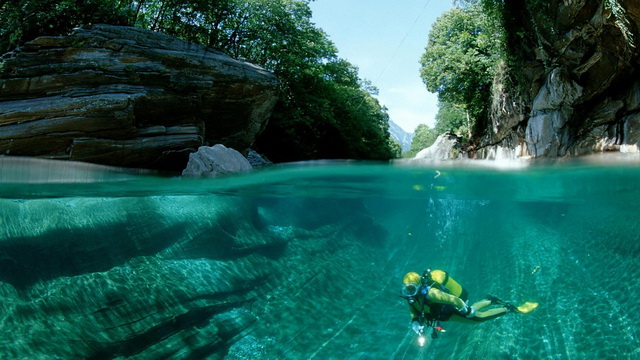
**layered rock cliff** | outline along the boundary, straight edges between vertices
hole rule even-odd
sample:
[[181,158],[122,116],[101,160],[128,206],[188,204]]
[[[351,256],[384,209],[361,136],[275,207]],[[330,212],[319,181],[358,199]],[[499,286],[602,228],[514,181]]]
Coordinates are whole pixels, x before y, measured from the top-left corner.
[[[522,68],[506,70],[496,79],[490,125],[486,127],[474,155],[481,158],[552,157],[583,155],[602,151],[639,152],[640,138],[640,81],[637,70],[640,63],[640,5],[630,0],[611,0],[601,1],[579,0],[550,1],[543,6],[544,14],[532,14],[521,9],[531,8],[529,0],[508,2],[507,6],[513,6],[513,14],[520,14],[509,20],[511,27],[510,45],[515,52],[522,54]],[[517,91],[513,79],[519,76],[524,82],[524,90]]]
[[74,31],[71,35],[62,37],[41,37],[2,57],[0,64],[0,154],[72,160],[119,166],[182,170],[187,163],[188,155],[200,146],[220,143],[239,150],[248,148],[265,126],[277,99],[277,78],[271,73],[250,63],[236,60],[216,51],[155,32],[135,28],[104,25],[96,25]]

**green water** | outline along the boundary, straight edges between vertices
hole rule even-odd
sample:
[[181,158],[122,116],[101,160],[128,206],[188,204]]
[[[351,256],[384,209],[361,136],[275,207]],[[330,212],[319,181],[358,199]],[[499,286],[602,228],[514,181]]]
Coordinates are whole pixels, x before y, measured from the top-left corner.
[[[277,166],[234,177],[191,179],[88,168],[74,169],[5,163],[0,172],[0,332],[0,358],[35,359],[95,358],[254,359],[640,359],[640,312],[637,305],[640,292],[640,166],[579,163],[504,171],[487,168],[433,168],[351,163],[318,163]],[[442,323],[447,331],[421,348],[409,328],[410,318],[405,300],[399,297],[402,277],[408,271],[422,272],[426,267],[445,270],[468,290],[472,302],[489,293],[513,302],[536,301],[541,305],[530,314],[510,314],[482,324]]]

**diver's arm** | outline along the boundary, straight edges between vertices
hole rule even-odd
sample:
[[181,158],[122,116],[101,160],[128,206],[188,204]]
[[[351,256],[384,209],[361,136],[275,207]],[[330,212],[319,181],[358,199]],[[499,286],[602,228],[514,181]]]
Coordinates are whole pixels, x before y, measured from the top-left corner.
[[414,332],[419,335],[422,333],[424,326],[420,323],[419,318],[420,314],[418,312],[413,306],[408,306],[410,307],[411,321],[411,327]]
[[428,292],[428,298],[430,302],[452,305],[458,310],[464,309],[468,305],[460,298],[450,294],[448,294],[440,290],[431,287]]
[[417,321],[420,315],[413,306],[409,306],[410,310],[410,313],[412,321]]

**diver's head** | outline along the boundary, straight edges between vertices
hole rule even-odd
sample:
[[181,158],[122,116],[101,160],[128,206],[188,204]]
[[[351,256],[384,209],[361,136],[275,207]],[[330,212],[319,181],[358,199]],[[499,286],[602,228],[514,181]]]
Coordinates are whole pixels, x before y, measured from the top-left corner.
[[409,272],[404,276],[403,283],[402,294],[407,297],[415,296],[418,292],[421,285],[421,277],[418,273],[414,272]]

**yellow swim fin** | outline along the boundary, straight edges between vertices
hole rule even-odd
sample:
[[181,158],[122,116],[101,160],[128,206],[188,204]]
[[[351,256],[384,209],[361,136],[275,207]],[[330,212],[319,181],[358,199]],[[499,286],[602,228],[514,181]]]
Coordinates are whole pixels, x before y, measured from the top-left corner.
[[517,310],[521,313],[527,313],[537,308],[538,304],[539,303],[533,302],[525,302],[525,303],[517,307]]

